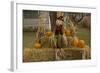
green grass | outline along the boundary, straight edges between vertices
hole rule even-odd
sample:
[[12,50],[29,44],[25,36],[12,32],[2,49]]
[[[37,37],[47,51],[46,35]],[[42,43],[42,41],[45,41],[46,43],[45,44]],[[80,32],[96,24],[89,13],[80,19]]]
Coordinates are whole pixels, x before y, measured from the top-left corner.
[[33,45],[35,41],[35,37],[36,33],[34,32],[23,32],[23,48],[33,48]]
[[85,28],[82,28],[78,29],[77,35],[79,39],[80,39],[84,40],[86,44],[90,47],[91,45],[91,34],[89,30]]

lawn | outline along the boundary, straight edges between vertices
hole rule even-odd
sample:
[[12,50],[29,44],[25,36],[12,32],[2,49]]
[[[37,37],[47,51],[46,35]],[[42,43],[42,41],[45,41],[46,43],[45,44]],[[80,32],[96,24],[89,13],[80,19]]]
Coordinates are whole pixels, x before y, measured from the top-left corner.
[[36,33],[34,32],[23,32],[23,48],[33,48],[34,43],[35,41],[35,37]]

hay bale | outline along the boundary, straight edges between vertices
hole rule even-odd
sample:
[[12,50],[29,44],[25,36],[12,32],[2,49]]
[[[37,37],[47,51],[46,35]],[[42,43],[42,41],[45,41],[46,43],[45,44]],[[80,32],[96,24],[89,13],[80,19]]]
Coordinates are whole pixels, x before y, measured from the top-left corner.
[[28,48],[25,48],[23,51],[23,61],[25,62],[29,62],[31,59],[32,53],[32,49]]
[[55,50],[51,48],[47,48],[37,49],[33,48],[32,53],[32,60],[33,62],[46,61],[54,61],[55,59]]

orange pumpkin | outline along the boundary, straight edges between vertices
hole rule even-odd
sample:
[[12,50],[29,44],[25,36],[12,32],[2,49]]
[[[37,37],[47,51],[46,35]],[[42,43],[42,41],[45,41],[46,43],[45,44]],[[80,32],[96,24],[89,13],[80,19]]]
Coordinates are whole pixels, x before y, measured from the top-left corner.
[[84,48],[85,46],[85,41],[83,40],[79,40],[78,45],[79,48]]
[[75,38],[74,36],[73,41],[72,43],[74,47],[78,47],[77,46],[79,42],[79,40],[76,36]]
[[71,34],[70,30],[66,30],[65,33],[66,36],[71,36]]
[[44,34],[48,37],[49,37],[53,35],[54,34],[50,31],[49,31]]
[[39,43],[35,43],[34,46],[34,48],[39,49],[37,48],[41,48],[41,44]]

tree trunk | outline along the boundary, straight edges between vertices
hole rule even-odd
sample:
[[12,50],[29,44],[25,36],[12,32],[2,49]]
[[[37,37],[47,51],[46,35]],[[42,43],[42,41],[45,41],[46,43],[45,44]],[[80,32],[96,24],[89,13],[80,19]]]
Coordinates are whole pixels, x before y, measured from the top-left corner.
[[51,24],[51,31],[54,31],[56,23],[57,13],[58,12],[49,12]]

